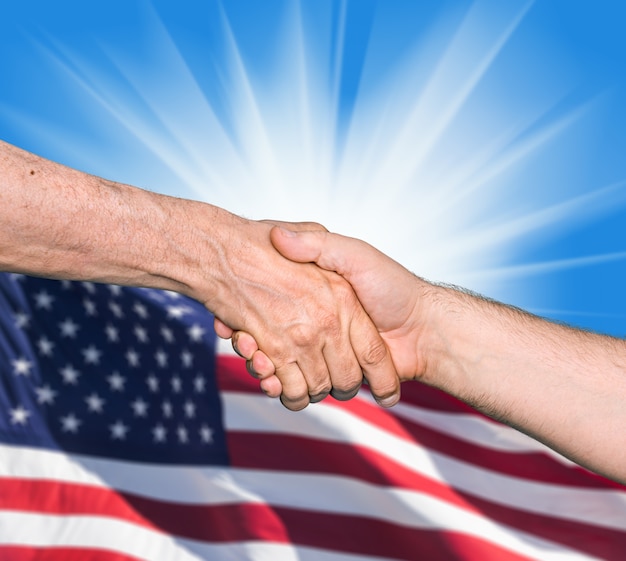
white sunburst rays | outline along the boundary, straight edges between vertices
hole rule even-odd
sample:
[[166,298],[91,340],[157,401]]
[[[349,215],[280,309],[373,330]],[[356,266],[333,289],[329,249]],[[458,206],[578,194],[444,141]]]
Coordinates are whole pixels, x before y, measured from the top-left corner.
[[[570,229],[574,229],[587,222],[592,222],[618,207],[626,207],[626,180],[593,190],[555,204],[520,213],[504,222],[496,222],[475,233],[477,240],[472,243],[480,247],[493,239],[501,240],[505,243],[519,238],[527,234],[540,232],[543,237],[550,237],[550,230],[563,233]],[[485,269],[466,272],[466,279],[471,283],[473,278],[485,281],[491,278],[502,280],[509,278],[550,273],[577,267],[581,267],[626,259],[626,252],[607,252],[598,254],[563,258],[540,262],[507,264],[491,269]]]
[[[219,63],[223,83],[215,86],[227,90],[227,115],[215,108],[199,84],[167,29],[154,10],[146,7],[142,33],[145,56],[132,55],[105,41],[96,41],[103,57],[96,60],[68,47],[59,39],[42,33],[42,38],[31,36],[47,68],[56,70],[58,83],[72,92],[72,96],[98,133],[106,130],[113,145],[119,140],[137,143],[170,171],[177,181],[170,185],[159,184],[161,178],[151,176],[149,159],[129,164],[142,167],[142,184],[152,187],[156,178],[157,189],[175,194],[191,192],[195,197],[253,218],[305,219],[315,217],[328,203],[334,132],[334,104],[317,103],[324,99],[320,84],[328,81],[325,69],[307,46],[299,3],[292,3],[293,10],[285,21],[275,72],[260,83],[252,83],[237,41],[224,14],[221,18],[224,46]],[[6,116],[23,129],[32,131],[42,144],[54,145],[56,153],[72,164],[110,176],[98,160],[98,150],[73,137],[70,131],[61,131],[51,123],[45,124],[11,109]],[[138,176],[135,170],[116,170],[118,176]],[[207,65],[216,54],[207,53]]]
[[[357,102],[337,183],[347,195],[338,208],[348,208],[351,203],[358,218],[350,223],[354,233],[369,240],[395,255],[404,263],[431,278],[445,279],[456,271],[477,266],[494,244],[473,247],[464,243],[463,229],[475,227],[475,209],[489,200],[488,181],[523,162],[524,157],[565,126],[562,122],[537,132],[532,139],[519,143],[517,137],[528,123],[519,123],[521,117],[510,115],[511,122],[504,125],[506,131],[476,145],[472,127],[459,123],[458,116],[469,111],[469,100],[523,18],[528,5],[499,13],[497,17],[485,18],[485,4],[476,4],[451,34],[442,53],[434,50],[433,60],[425,60],[420,51],[398,65],[386,88],[377,87],[375,99],[369,98],[365,88]],[[460,160],[446,162],[446,136],[465,143]],[[432,67],[430,74],[414,81],[412,75],[421,74],[424,66]],[[475,120],[472,125],[477,128],[485,124]],[[472,191],[480,191],[479,196],[471,198]],[[532,113],[527,119],[536,119],[539,115]],[[428,44],[421,49],[433,51]]]
[[152,13],[147,22],[150,60],[136,60],[105,45],[101,48],[129,88],[130,95],[112,87],[105,76],[98,76],[96,69],[68,54],[72,64],[64,66],[68,75],[86,91],[91,100],[122,124],[128,132],[164,162],[198,198],[251,218],[280,218],[286,220],[315,219],[325,212],[331,195],[335,114],[335,104],[326,102],[323,85],[329,82],[328,69],[320,64],[319,52],[313,53],[307,40],[299,4],[294,2],[277,41],[275,70],[254,82],[226,16],[222,13],[221,28],[224,39],[220,72],[223,83],[218,86],[227,91],[227,110],[219,113],[201,88],[163,23]]
[[[228,91],[227,115],[213,107],[168,31],[155,13],[146,15],[146,58],[141,59],[102,44],[115,75],[57,44],[49,53],[62,70],[64,77],[85,94],[87,102],[113,120],[171,170],[181,183],[170,187],[174,195],[183,185],[202,199],[248,217],[319,221],[337,231],[362,237],[425,277],[468,286],[488,294],[496,281],[524,270],[510,266],[515,247],[526,243],[538,230],[554,232],[583,218],[587,207],[562,185],[557,191],[524,190],[520,179],[533,165],[533,156],[560,141],[587,110],[583,106],[537,126],[559,96],[524,105],[522,113],[499,112],[499,122],[484,108],[494,101],[479,88],[515,32],[529,7],[524,3],[486,15],[484,3],[475,3],[450,33],[450,25],[432,31],[433,42],[401,60],[392,60],[384,83],[365,57],[360,86],[342,146],[338,141],[339,100],[345,8],[340,9],[334,32],[330,23],[321,31],[308,29],[300,4],[295,1],[284,19],[272,68],[261,78],[250,71],[249,62],[225,15],[221,21],[224,43],[221,64],[224,90]],[[589,195],[595,202],[616,202],[619,189],[606,188]],[[491,130],[476,143],[476,129]],[[453,160],[449,155],[452,137],[456,151]],[[482,108],[481,116],[471,117],[475,107]]]
[[335,105],[325,97],[325,86],[329,81],[329,68],[318,63],[324,58],[319,49],[329,49],[327,44],[317,42],[313,51],[308,40],[299,3],[292,3],[276,38],[275,58],[274,65],[262,76],[254,79],[245,64],[236,39],[225,21],[227,52],[233,97],[231,113],[236,137],[244,159],[251,168],[252,184],[233,184],[233,206],[226,206],[253,218],[276,218],[286,220],[304,220],[317,218],[328,206],[331,194],[335,113]]
[[[401,116],[396,122],[396,129],[379,145],[376,165],[370,180],[375,185],[393,176],[395,182],[387,187],[388,194],[393,195],[402,191],[414,178],[416,173],[424,164],[437,145],[444,133],[454,126],[454,119],[464,107],[477,86],[521,21],[527,8],[517,13],[505,14],[489,25],[483,20],[485,5],[477,2],[472,8],[455,31],[437,60],[431,73],[413,99],[409,98],[408,106],[400,102]],[[410,60],[410,65],[403,69],[403,75],[416,70]],[[398,90],[405,89],[399,84]],[[389,118],[389,110],[384,117]]]
[[[593,113],[597,99],[551,114],[569,91],[561,84],[523,104],[518,112],[509,112],[501,123],[488,122],[489,104],[495,100],[476,92],[482,80],[519,25],[528,6],[490,22],[490,27],[470,13],[465,17],[434,65],[432,72],[411,99],[411,80],[405,77],[414,67],[415,61],[410,59],[401,66],[388,91],[378,89],[376,99],[358,99],[338,184],[349,196],[339,208],[353,204],[355,216],[349,224],[353,235],[364,237],[425,277],[466,286],[490,294],[515,270],[522,276],[526,268],[508,267],[521,249],[598,217],[615,205],[624,205],[624,188],[620,183],[612,186],[582,185],[575,177],[579,163],[568,136],[585,137],[583,119]],[[563,260],[534,269],[545,272],[595,262]],[[465,147],[454,161],[445,154],[450,136]],[[482,106],[485,120],[458,117],[471,111],[471,107]],[[549,172],[536,158],[540,153],[554,155]],[[474,141],[476,129],[493,129],[493,136]]]
[[[209,102],[164,25],[154,12],[146,9],[144,26],[146,30],[146,58],[136,58],[103,42],[99,45],[105,58],[97,62],[65,46],[61,41],[48,37],[50,47],[40,44],[42,55],[59,69],[60,81],[68,84],[83,96],[78,96],[86,113],[94,113],[94,126],[110,127],[106,120],[112,120],[121,128],[110,141],[130,138],[149,151],[159,162],[169,168],[179,183],[169,186],[169,192],[173,194],[188,189],[200,199],[207,193],[207,185],[212,193],[229,192],[234,184],[251,184],[246,165],[229,129],[221,120]],[[83,146],[79,153],[83,153],[86,160],[98,160],[96,155],[89,156],[89,150]],[[147,185],[152,178],[149,169],[144,169]],[[67,151],[72,151],[69,139]],[[100,168],[96,161],[94,168]]]
[[[425,208],[424,217],[417,228],[431,234],[427,239],[429,243],[436,236],[435,259],[447,261],[446,274],[454,276],[454,280],[444,277],[436,278],[480,290],[488,290],[494,277],[493,265],[511,262],[521,248],[526,248],[540,236],[545,239],[554,233],[573,226],[580,220],[598,216],[620,197],[620,185],[599,188],[585,195],[576,196],[578,186],[566,183],[570,172],[561,172],[559,184],[548,184],[541,170],[538,180],[544,183],[542,189],[533,185],[533,167],[537,165],[533,160],[537,153],[559,151],[560,141],[575,125],[584,108],[579,108],[529,134],[525,127],[515,127],[469,153],[466,160],[458,162],[451,171],[429,183],[434,189],[422,197],[421,203]],[[562,166],[560,158],[554,157],[554,167]]]

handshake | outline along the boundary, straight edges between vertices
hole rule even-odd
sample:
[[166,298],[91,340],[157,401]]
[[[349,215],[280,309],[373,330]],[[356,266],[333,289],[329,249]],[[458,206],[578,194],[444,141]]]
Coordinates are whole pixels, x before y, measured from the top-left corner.
[[491,416],[521,430],[581,464],[619,481],[626,482],[626,448],[617,444],[626,422],[626,341],[553,323],[509,306],[448,286],[436,285],[423,280],[365,242],[329,232],[315,224],[264,224],[274,253],[281,254],[276,262],[270,251],[271,270],[282,272],[264,277],[277,291],[264,307],[281,329],[268,336],[257,322],[252,329],[236,326],[217,313],[215,323],[216,334],[224,338],[232,337],[235,350],[246,359],[249,372],[260,379],[260,385],[267,395],[280,398],[286,407],[295,411],[330,395],[343,401],[354,397],[365,379],[375,400],[384,407],[393,406],[400,399],[400,383],[411,379],[435,386]]
[[284,327],[283,335],[292,341],[277,347],[261,333],[234,329],[216,315],[215,330],[223,338],[232,337],[235,350],[246,359],[249,372],[260,379],[260,385],[267,395],[279,398],[288,409],[298,410],[329,395],[341,400],[352,399],[365,379],[375,400],[384,407],[393,406],[400,398],[400,382],[414,379],[443,390],[491,416],[523,431],[578,463],[618,481],[626,482],[626,449],[617,442],[626,424],[626,341],[560,325],[457,288],[432,284],[422,279],[365,242],[329,232],[315,224],[282,224],[273,226],[268,233],[273,247],[284,257],[317,276],[317,284],[309,285],[296,279],[281,286],[292,314]]
[[[425,340],[419,333],[429,333],[421,327],[427,284],[365,242],[331,233],[315,223],[266,223],[273,226],[269,233],[272,245],[284,257],[296,263],[309,264],[298,268],[302,278],[294,277],[290,283],[281,283],[284,296],[276,298],[268,307],[281,324],[280,333],[268,336],[262,344],[263,331],[252,334],[246,331],[236,331],[216,316],[215,329],[220,338],[232,338],[234,350],[246,359],[249,372],[260,380],[261,387],[268,396],[281,398],[282,403],[291,410],[299,410],[330,395],[339,400],[346,400],[355,396],[365,380],[378,404],[388,408],[399,401],[401,381],[421,378],[424,373],[419,344]],[[283,302],[288,309],[279,309]]]
[[626,483],[626,451],[622,435],[626,426],[626,341],[553,323],[511,307],[450,287],[426,282],[365,242],[330,233],[316,224],[267,223],[247,220],[210,204],[165,196],[95,177],[41,158],[0,140],[0,224],[0,270],[57,278],[151,287],[176,291],[202,302],[214,315],[217,335],[233,339],[234,349],[247,359],[248,368],[269,396],[278,397],[290,410],[299,410],[330,395],[341,400],[353,398],[365,379],[377,403],[390,407],[399,401],[401,381],[415,380],[432,385],[527,433],[579,463]]

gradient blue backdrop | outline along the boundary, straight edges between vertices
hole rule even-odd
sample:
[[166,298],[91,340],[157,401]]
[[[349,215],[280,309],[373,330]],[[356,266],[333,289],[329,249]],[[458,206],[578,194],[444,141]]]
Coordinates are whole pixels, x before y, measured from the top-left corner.
[[[508,217],[512,224],[526,207],[542,225],[540,229],[527,225],[492,252],[488,242],[476,248],[476,272],[465,261],[456,277],[436,280],[465,283],[496,297],[560,320],[621,336],[626,335],[626,301],[622,287],[626,276],[626,123],[626,5],[621,0],[517,2],[362,0],[345,2],[264,0],[105,2],[26,0],[0,6],[0,138],[85,171],[167,193],[204,199],[250,215],[244,200],[265,201],[286,219],[297,205],[283,192],[273,204],[267,189],[232,185],[237,197],[223,194],[208,171],[204,180],[202,163],[222,158],[210,148],[223,141],[193,117],[202,97],[214,120],[244,159],[264,154],[258,135],[250,141],[238,120],[248,84],[260,115],[273,123],[275,138],[282,134],[277,116],[293,120],[278,91],[292,99],[299,96],[311,124],[331,123],[333,166],[361,146],[350,137],[359,122],[360,138],[370,135],[379,142],[363,163],[372,164],[383,147],[394,141],[394,128],[381,132],[395,118],[393,109],[418,96],[437,72],[446,52],[454,52],[455,63],[444,68],[450,86],[477,61],[470,49],[447,50],[463,23],[471,19],[472,45],[515,20],[513,27],[427,155],[430,177],[443,178],[511,128],[517,131],[480,169],[488,171],[495,161],[583,107],[591,106],[572,128],[532,152],[450,213],[452,242],[493,226],[506,238]],[[360,191],[331,182],[319,195],[320,205],[309,219],[330,220],[333,228],[366,237],[420,273],[419,248],[409,238],[425,238],[408,224],[421,221],[424,210],[419,204],[439,183],[426,187],[408,181],[379,220],[372,219],[374,208],[394,181],[393,173],[387,183]],[[308,54],[305,87],[289,89],[298,76],[298,48]],[[358,199],[368,224],[360,224],[346,211],[347,199]],[[187,156],[197,168],[193,179],[180,177]],[[541,211],[575,200],[575,208],[541,215]],[[319,197],[308,185],[299,193],[294,185],[295,198]],[[395,228],[398,252],[392,235],[377,235]],[[246,82],[233,68],[245,68]],[[467,225],[461,212],[467,207]]]

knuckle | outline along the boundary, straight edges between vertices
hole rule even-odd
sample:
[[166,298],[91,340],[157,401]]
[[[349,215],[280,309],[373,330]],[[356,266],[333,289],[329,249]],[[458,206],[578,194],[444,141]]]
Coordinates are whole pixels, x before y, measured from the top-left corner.
[[254,353],[251,361],[253,370],[255,371],[260,378],[271,376],[275,373],[275,366],[269,359],[262,351],[258,351]]
[[338,400],[343,401],[350,399],[357,394],[363,382],[363,372],[355,360],[349,364],[346,364],[344,369],[341,370],[341,376],[333,375],[331,395]]
[[317,403],[322,401],[331,393],[329,392],[324,392],[326,393],[315,394],[311,394],[310,397],[310,403]]
[[355,363],[341,371],[341,376],[335,375],[333,378],[332,389],[341,392],[351,392],[358,391],[358,389],[361,385],[363,381],[363,373],[356,363]]
[[380,364],[388,357],[388,351],[386,345],[380,338],[378,341],[371,341],[364,350],[361,351],[359,355],[359,363],[364,367],[372,366]]
[[380,381],[375,388],[372,388],[372,394],[379,400],[386,400],[391,398],[397,395],[398,391],[398,384],[393,380],[389,380],[391,381],[381,384]]
[[306,347],[312,345],[317,339],[318,330],[310,324],[298,323],[290,327],[287,332],[289,337],[295,346],[300,347]]
[[324,334],[325,338],[330,339],[336,342],[342,338],[341,323],[335,311],[330,311],[328,312],[320,313],[317,321],[320,331]]
[[302,224],[306,229],[311,230],[317,230],[328,231],[326,227],[319,223],[312,221],[304,221],[306,222],[302,222]]
[[324,384],[319,384],[310,388],[309,391],[309,395],[311,402],[317,402],[322,400],[331,393],[332,387],[330,383],[322,383]]
[[347,401],[351,399],[357,395],[360,388],[360,384],[348,390],[342,390],[338,388],[333,388],[331,392],[332,397],[340,401]]
[[292,411],[299,411],[307,407],[309,403],[308,395],[305,399],[294,399],[287,397],[284,393],[280,395],[280,400],[284,407]]

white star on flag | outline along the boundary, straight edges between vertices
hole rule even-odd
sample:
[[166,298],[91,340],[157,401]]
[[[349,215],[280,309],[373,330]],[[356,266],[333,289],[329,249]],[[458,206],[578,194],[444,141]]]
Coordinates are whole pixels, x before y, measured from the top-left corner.
[[167,366],[168,361],[168,357],[167,353],[160,349],[155,353],[155,355],[154,356],[160,368],[166,368]]
[[68,318],[59,324],[60,332],[63,337],[75,338],[79,329],[80,328],[78,324],[74,322],[71,318]]
[[99,364],[102,352],[92,345],[87,348],[82,350],[82,352],[84,359],[87,364],[92,364],[96,365]]
[[93,392],[91,395],[85,398],[85,400],[87,403],[89,411],[99,413],[103,411],[105,400]]
[[14,373],[19,376],[29,376],[30,372],[33,367],[33,363],[24,357],[19,358],[12,361]]
[[47,404],[53,404],[55,396],[56,396],[57,392],[51,389],[49,385],[45,385],[45,386],[34,389],[37,395],[37,400],[40,405]]
[[111,438],[115,440],[124,440],[130,428],[122,422],[118,421],[109,427],[111,432]]
[[174,341],[174,336],[172,330],[166,326],[162,326],[161,329],[161,334],[165,340],[165,341],[169,343],[173,343]]
[[17,408],[10,410],[11,424],[18,425],[25,425],[28,419],[32,414],[22,406],[18,406]]
[[119,330],[110,324],[105,327],[105,332],[110,343],[111,342],[118,342],[119,340]]
[[72,412],[66,416],[61,418],[61,423],[63,432],[69,432],[74,433],[78,432],[79,427],[82,423],[80,419],[78,419]]
[[131,406],[133,410],[135,415],[140,417],[144,417],[147,415],[148,403],[139,398],[131,403]]
[[194,323],[187,331],[191,340],[195,342],[201,342],[202,338],[207,331],[199,325]]
[[123,391],[125,383],[125,378],[118,373],[120,372],[115,372],[110,376],[106,378],[110,385],[112,391]]
[[50,310],[52,308],[52,304],[55,298],[45,291],[42,291],[34,295],[35,302],[35,306],[40,309]]
[[76,384],[81,373],[71,365],[67,365],[59,371],[61,375],[65,384],[73,385]]
[[166,437],[167,431],[165,427],[163,425],[159,424],[152,429],[153,436],[155,441],[158,442],[164,442],[166,441]]
[[140,356],[138,352],[131,348],[126,352],[125,356],[128,362],[129,366],[134,367],[138,367],[140,363]]
[[27,327],[30,321],[30,316],[24,312],[19,312],[14,314],[14,316],[15,326],[19,329],[23,329]]

